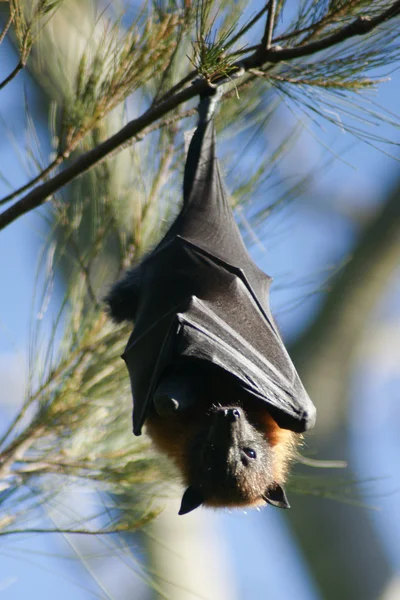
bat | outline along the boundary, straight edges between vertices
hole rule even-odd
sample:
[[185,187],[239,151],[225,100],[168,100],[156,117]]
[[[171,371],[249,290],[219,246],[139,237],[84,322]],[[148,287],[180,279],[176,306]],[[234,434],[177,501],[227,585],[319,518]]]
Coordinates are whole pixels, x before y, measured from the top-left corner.
[[128,368],[134,402],[133,415],[133,433],[141,436],[143,424],[157,448],[171,458],[180,470],[186,490],[183,496],[179,514],[185,514],[202,505],[216,507],[255,506],[267,503],[282,508],[290,508],[284,488],[289,464],[301,433],[312,427],[315,421],[315,408],[304,388],[283,343],[271,313],[269,303],[270,277],[260,270],[250,258],[233,215],[216,156],[216,137],[213,117],[218,94],[212,89],[200,98],[198,126],[190,142],[185,165],[183,188],[183,205],[179,214],[155,249],[113,286],[106,300],[109,313],[115,322],[134,321],[134,328],[122,357]]

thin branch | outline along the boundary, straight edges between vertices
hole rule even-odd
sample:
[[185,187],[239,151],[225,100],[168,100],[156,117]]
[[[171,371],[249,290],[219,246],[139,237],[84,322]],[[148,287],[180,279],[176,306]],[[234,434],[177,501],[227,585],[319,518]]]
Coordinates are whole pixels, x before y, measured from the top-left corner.
[[49,174],[58,166],[60,165],[67,156],[64,154],[57,156],[55,160],[53,161],[43,170],[35,177],[31,180],[13,192],[6,196],[0,199],[0,205],[4,204],[12,200],[21,194],[25,191],[41,181]]
[[[63,171],[36,188],[0,215],[0,230],[8,225],[24,214],[43,204],[55,192],[78,176],[87,171],[128,141],[133,139],[137,141],[144,137],[158,120],[181,104],[205,92],[209,84],[204,80],[198,80],[190,87],[186,88],[146,111],[142,116],[130,122],[118,132],[91,150],[82,155],[73,163]],[[261,66],[267,62],[274,64],[311,55],[341,43],[356,36],[367,34],[386,21],[400,15],[400,0],[397,0],[393,5],[374,18],[360,17],[343,29],[317,41],[301,46],[290,48],[272,47],[266,50],[260,46],[253,54],[231,67],[247,71]]]
[[[12,529],[0,531],[0,536],[12,535],[19,534],[25,534],[38,533],[42,534],[47,533],[70,534],[87,535],[96,536],[110,534],[116,534],[120,532],[127,531],[126,529],[120,529],[116,528],[112,530],[102,530],[92,531],[84,529],[54,528],[45,529],[39,528],[27,528],[25,529]],[[130,528],[129,531],[133,531]]]
[[[40,397],[46,389],[50,386],[52,381],[65,373],[76,358],[80,355],[82,360],[86,353],[92,351],[92,343],[74,349],[69,353],[67,358],[59,363],[49,374],[47,378],[29,398],[19,411],[3,435],[0,440],[0,448],[4,445],[9,436],[15,431],[17,426],[25,416],[27,411]],[[15,449],[20,444],[35,431],[36,423],[32,422],[29,429],[21,432],[15,439],[13,439],[0,455],[0,460],[2,459]],[[101,318],[96,328],[101,327]]]
[[14,11],[10,10],[10,15],[7,22],[6,23],[3,30],[0,35],[0,44],[2,43],[13,21],[13,16],[14,18],[13,12]]
[[65,204],[61,202],[56,204],[62,225],[66,232],[66,246],[70,245],[75,259],[77,262],[84,278],[85,278],[87,289],[87,293],[95,308],[99,308],[99,302],[93,288],[91,281],[91,276],[89,266],[85,264],[85,262],[81,255],[79,247],[74,235],[75,231],[71,224],[71,220],[68,216]]
[[269,50],[271,47],[272,36],[275,23],[276,4],[276,0],[270,0],[268,4],[269,7],[265,30],[261,43],[262,48]]
[[163,96],[162,91],[167,80],[173,68],[175,59],[177,55],[180,50],[180,46],[182,39],[182,29],[179,30],[178,39],[176,45],[170,57],[169,63],[163,73],[156,93],[152,103],[152,106],[156,105]]
[[169,90],[160,98],[158,99],[157,104],[160,104],[172,96],[180,90],[187,84],[193,81],[197,74],[198,73],[196,69],[194,69],[190,72],[175,85]]
[[267,2],[267,4],[242,28],[240,30],[237,34],[230,39],[228,44],[224,47],[228,48],[232,46],[235,42],[252,28],[264,14],[268,10],[270,2]]
[[[50,163],[47,167],[31,180],[7,196],[0,199],[0,205],[5,204],[44,179],[48,175],[58,166],[60,166],[66,158],[68,158],[70,154],[70,150],[65,150],[62,154],[58,155],[55,160]],[[170,125],[176,122],[184,119],[195,114],[196,112],[196,108],[192,108],[174,115],[163,120],[148,128],[148,130],[136,138],[138,142],[147,135],[152,132]],[[135,138],[129,139],[129,138],[108,155],[108,158],[112,158],[115,154],[132,145],[136,141]]]
[[0,83],[0,90],[2,89],[16,77],[21,70],[25,67],[25,62],[24,64],[21,60],[12,72],[1,82]]
[[366,35],[383,23],[399,15],[400,13],[400,0],[397,0],[394,5],[387,9],[382,14],[372,18],[366,16],[360,17],[339,31],[317,41],[301,46],[290,48],[281,48],[273,47],[268,50],[261,48],[248,58],[243,59],[241,66],[246,70],[259,67],[266,62],[274,63],[275,64],[282,61],[287,61],[303,57],[308,56],[337,45],[353,37],[361,35]]
[[[288,33],[280,35],[272,39],[271,45],[275,45],[284,41],[290,40],[311,31],[314,34],[315,29],[321,28],[329,23],[329,20],[325,17],[319,21],[301,29],[297,29]],[[237,56],[249,53],[250,52],[255,52],[259,48],[259,44],[251,46],[236,50],[232,54],[232,56]]]
[[69,241],[72,247],[75,254],[75,257],[82,272],[86,282],[87,290],[89,297],[96,309],[99,305],[99,302],[94,291],[92,286],[90,272],[89,268],[85,264],[80,254],[78,244],[71,234]]
[[22,460],[25,454],[36,440],[36,439],[42,435],[45,430],[44,426],[40,425],[37,425],[30,428],[11,443],[9,447],[0,456],[0,481],[10,475],[12,465],[16,462],[18,462]]

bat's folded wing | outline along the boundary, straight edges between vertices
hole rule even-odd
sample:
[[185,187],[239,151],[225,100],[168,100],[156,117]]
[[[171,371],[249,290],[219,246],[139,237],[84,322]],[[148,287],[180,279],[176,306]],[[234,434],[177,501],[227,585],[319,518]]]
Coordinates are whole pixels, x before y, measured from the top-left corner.
[[217,296],[207,301],[194,296],[188,297],[159,319],[155,321],[139,336],[133,332],[123,356],[129,371],[134,402],[133,421],[135,435],[139,435],[150,410],[153,395],[163,373],[175,360],[195,359],[222,369],[236,380],[243,391],[266,403],[268,410],[280,427],[300,433],[312,427],[315,421],[315,408],[304,388],[280,337],[259,309],[242,281],[230,275],[232,283],[229,295],[225,290],[220,303]]
[[143,424],[147,418],[154,391],[162,373],[171,359],[178,326],[176,313],[169,313],[155,323],[142,335],[137,337],[133,331],[122,357],[126,363],[129,373],[134,404],[133,413],[133,431],[135,435],[140,435]]
[[[223,319],[219,317],[209,304],[193,296],[188,310],[177,315],[180,326],[177,331],[178,337],[176,341],[178,354],[182,357],[194,358],[210,362],[228,372],[237,379],[242,389],[267,404],[269,412],[280,426],[297,432],[304,432],[315,424],[315,407],[308,396],[280,339],[275,338],[275,355],[281,353],[281,360],[288,361],[291,367],[290,379],[247,339]],[[265,341],[271,345],[270,329],[265,329]],[[258,330],[258,339],[263,333]]]

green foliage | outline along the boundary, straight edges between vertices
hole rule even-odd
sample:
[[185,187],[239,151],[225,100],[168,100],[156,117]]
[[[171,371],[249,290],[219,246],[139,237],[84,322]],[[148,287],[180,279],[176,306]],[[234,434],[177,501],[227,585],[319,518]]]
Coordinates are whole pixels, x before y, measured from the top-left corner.
[[148,10],[148,14],[140,14],[122,36],[119,19],[116,23],[106,23],[103,33],[90,50],[84,52],[79,62],[75,82],[65,103],[63,112],[62,133],[65,148],[73,148],[85,133],[93,129],[100,120],[134,91],[144,86],[157,73],[163,72],[168,65],[176,45],[176,33],[182,23],[181,17],[177,14],[166,13],[159,16]]
[[13,28],[18,45],[20,54],[20,61],[22,65],[25,65],[33,45],[40,34],[42,29],[46,26],[48,20],[62,4],[65,0],[38,0],[31,2],[26,2],[23,0],[10,0],[10,14],[12,18]]
[[[124,528],[130,530],[137,526],[135,519],[144,520],[156,510],[151,507],[149,485],[162,479],[160,464],[148,451],[146,441],[133,441],[130,427],[131,415],[130,389],[120,357],[128,331],[111,325],[101,310],[85,311],[86,281],[78,277],[69,293],[69,305],[65,306],[62,323],[64,335],[61,344],[55,344],[56,332],[54,328],[50,343],[39,344],[40,331],[36,328],[30,351],[30,384],[24,405],[0,441],[2,461],[0,468],[2,483],[0,506],[4,533],[19,526],[19,518],[24,518],[25,526],[29,529],[28,518],[37,519],[37,505],[46,508],[69,482],[95,482],[103,492],[112,492],[115,497],[135,488],[139,498],[136,504],[132,503],[131,518],[125,513],[123,526],[113,521],[113,530]],[[36,492],[28,503],[21,489],[35,486]],[[140,506],[146,496],[147,507]]]
[[211,82],[221,77],[228,77],[233,72],[237,70],[233,57],[227,55],[225,51],[233,43],[232,39],[236,31],[235,40],[241,37],[241,31],[238,31],[238,23],[224,20],[220,6],[216,10],[215,3],[211,0],[203,0],[197,5],[196,20],[196,40],[193,44],[193,58],[191,61],[201,75]]

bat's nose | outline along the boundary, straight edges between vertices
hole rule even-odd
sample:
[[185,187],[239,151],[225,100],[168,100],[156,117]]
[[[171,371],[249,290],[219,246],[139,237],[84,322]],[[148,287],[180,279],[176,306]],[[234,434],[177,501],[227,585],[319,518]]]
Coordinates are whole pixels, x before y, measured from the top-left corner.
[[227,409],[223,409],[222,412],[222,416],[224,416],[229,422],[233,422],[237,421],[241,418],[241,414],[239,409],[235,408],[231,408]]
[[212,419],[212,423],[210,427],[208,439],[210,443],[222,449],[227,450],[233,444],[233,438],[236,438],[240,433],[245,424],[246,419],[240,408],[232,407],[221,407],[213,413]]

